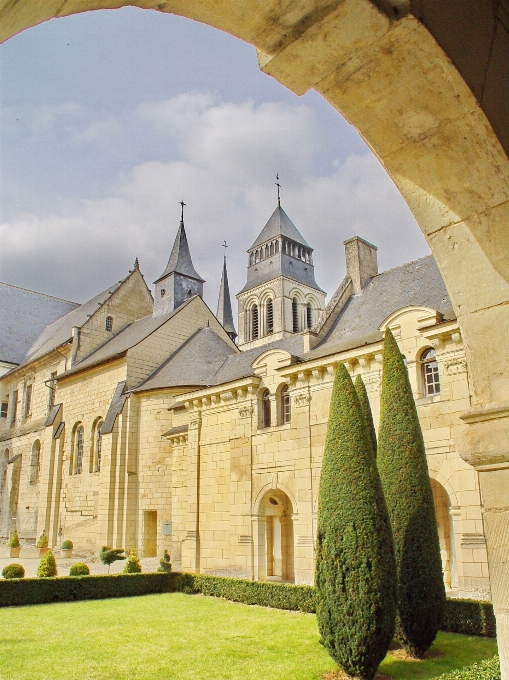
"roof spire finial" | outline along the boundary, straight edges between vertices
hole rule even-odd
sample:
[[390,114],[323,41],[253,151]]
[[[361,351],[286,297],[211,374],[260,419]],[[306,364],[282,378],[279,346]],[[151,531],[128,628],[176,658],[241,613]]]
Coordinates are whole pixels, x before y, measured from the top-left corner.
[[134,269],[139,269],[139,261],[137,257],[136,258],[134,264],[133,270]]
[[222,246],[224,249],[224,260],[226,260],[226,249],[228,246],[226,241],[225,239]]
[[181,206],[181,223],[183,223],[184,219],[184,206],[186,206],[186,205],[182,199],[179,203]]
[[277,190],[278,198],[278,207],[280,207],[280,192],[281,186],[279,182],[279,176],[277,171],[276,178],[276,183],[275,183],[278,188]]

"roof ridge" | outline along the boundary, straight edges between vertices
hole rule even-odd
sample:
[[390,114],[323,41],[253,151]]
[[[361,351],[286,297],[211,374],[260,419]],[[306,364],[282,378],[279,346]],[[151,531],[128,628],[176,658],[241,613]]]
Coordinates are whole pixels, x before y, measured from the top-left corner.
[[370,281],[378,277],[396,270],[416,263],[422,260],[428,259],[430,258],[434,259],[431,253],[430,254],[402,264],[383,271],[378,273],[371,277]]
[[17,289],[23,291],[29,292],[36,295],[44,296],[44,297],[59,301],[77,305],[77,306],[81,306],[82,303],[75,302],[67,299],[61,298],[55,296],[30,289],[0,281],[0,285],[8,286],[8,287]]

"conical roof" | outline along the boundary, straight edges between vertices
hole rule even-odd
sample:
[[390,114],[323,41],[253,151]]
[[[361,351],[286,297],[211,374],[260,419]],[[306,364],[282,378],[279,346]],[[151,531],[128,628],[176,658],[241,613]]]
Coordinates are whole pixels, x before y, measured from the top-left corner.
[[194,268],[188,244],[183,220],[181,220],[170,257],[166,268],[162,275],[154,282],[155,284],[173,273],[177,273],[194,279],[201,282],[204,282]]
[[229,335],[236,337],[237,335],[233,319],[227,272],[226,263],[226,257],[224,260],[223,269],[218,302],[217,313],[216,315],[218,320]]
[[300,233],[281,206],[279,204],[274,212],[249,250],[250,250],[280,235],[284,236],[293,241],[304,246],[309,249],[312,249]]

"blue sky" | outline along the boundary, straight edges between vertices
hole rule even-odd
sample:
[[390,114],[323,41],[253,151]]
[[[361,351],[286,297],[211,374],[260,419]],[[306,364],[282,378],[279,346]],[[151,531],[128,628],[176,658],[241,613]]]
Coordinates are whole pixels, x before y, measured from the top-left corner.
[[241,289],[245,281],[246,251],[276,207],[275,173],[281,176],[283,207],[315,251],[316,281],[331,295],[344,275],[343,240],[357,234],[378,245],[381,271],[430,253],[424,239],[398,191],[355,130],[314,91],[299,98],[271,78],[259,72],[254,48],[220,31],[180,17],[133,8],[81,14],[53,20],[19,34],[0,47],[2,113],[0,126],[1,232],[0,280],[80,302],[125,276],[137,256],[149,285],[164,269],[179,222],[179,200],[186,201],[186,227],[196,269],[206,281],[205,299],[215,310],[222,262],[222,241],[227,239],[231,293]]

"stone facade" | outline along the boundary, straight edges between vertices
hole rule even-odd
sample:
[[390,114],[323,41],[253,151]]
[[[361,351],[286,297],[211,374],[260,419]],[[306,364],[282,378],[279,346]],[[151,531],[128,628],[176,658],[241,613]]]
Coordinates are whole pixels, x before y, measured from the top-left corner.
[[[96,550],[102,545],[137,547],[143,556],[156,556],[168,548],[175,568],[205,573],[301,583],[313,583],[317,500],[332,384],[336,366],[342,361],[353,376],[363,375],[377,425],[379,412],[383,332],[390,327],[406,359],[424,436],[436,507],[445,583],[451,594],[487,598],[490,591],[478,473],[459,454],[458,447],[471,397],[463,337],[435,263],[429,257],[378,275],[375,247],[356,237],[345,242],[347,276],[320,315],[280,338],[260,324],[257,343],[244,343],[241,352],[198,294],[170,310],[153,309],[150,294],[137,267],[114,289],[101,294],[90,315],[80,308],[61,320],[59,333],[47,333],[24,362],[1,379],[2,400],[9,394],[9,411],[0,428],[0,533],[6,537],[15,525],[23,539],[34,539],[45,529],[53,546],[69,538],[78,548]],[[307,284],[284,275],[264,281],[254,278],[238,297],[258,295],[260,299],[286,300],[285,285],[304,289]],[[17,391],[18,408],[13,420],[13,394]],[[30,384],[30,409],[27,413],[27,389]]]

